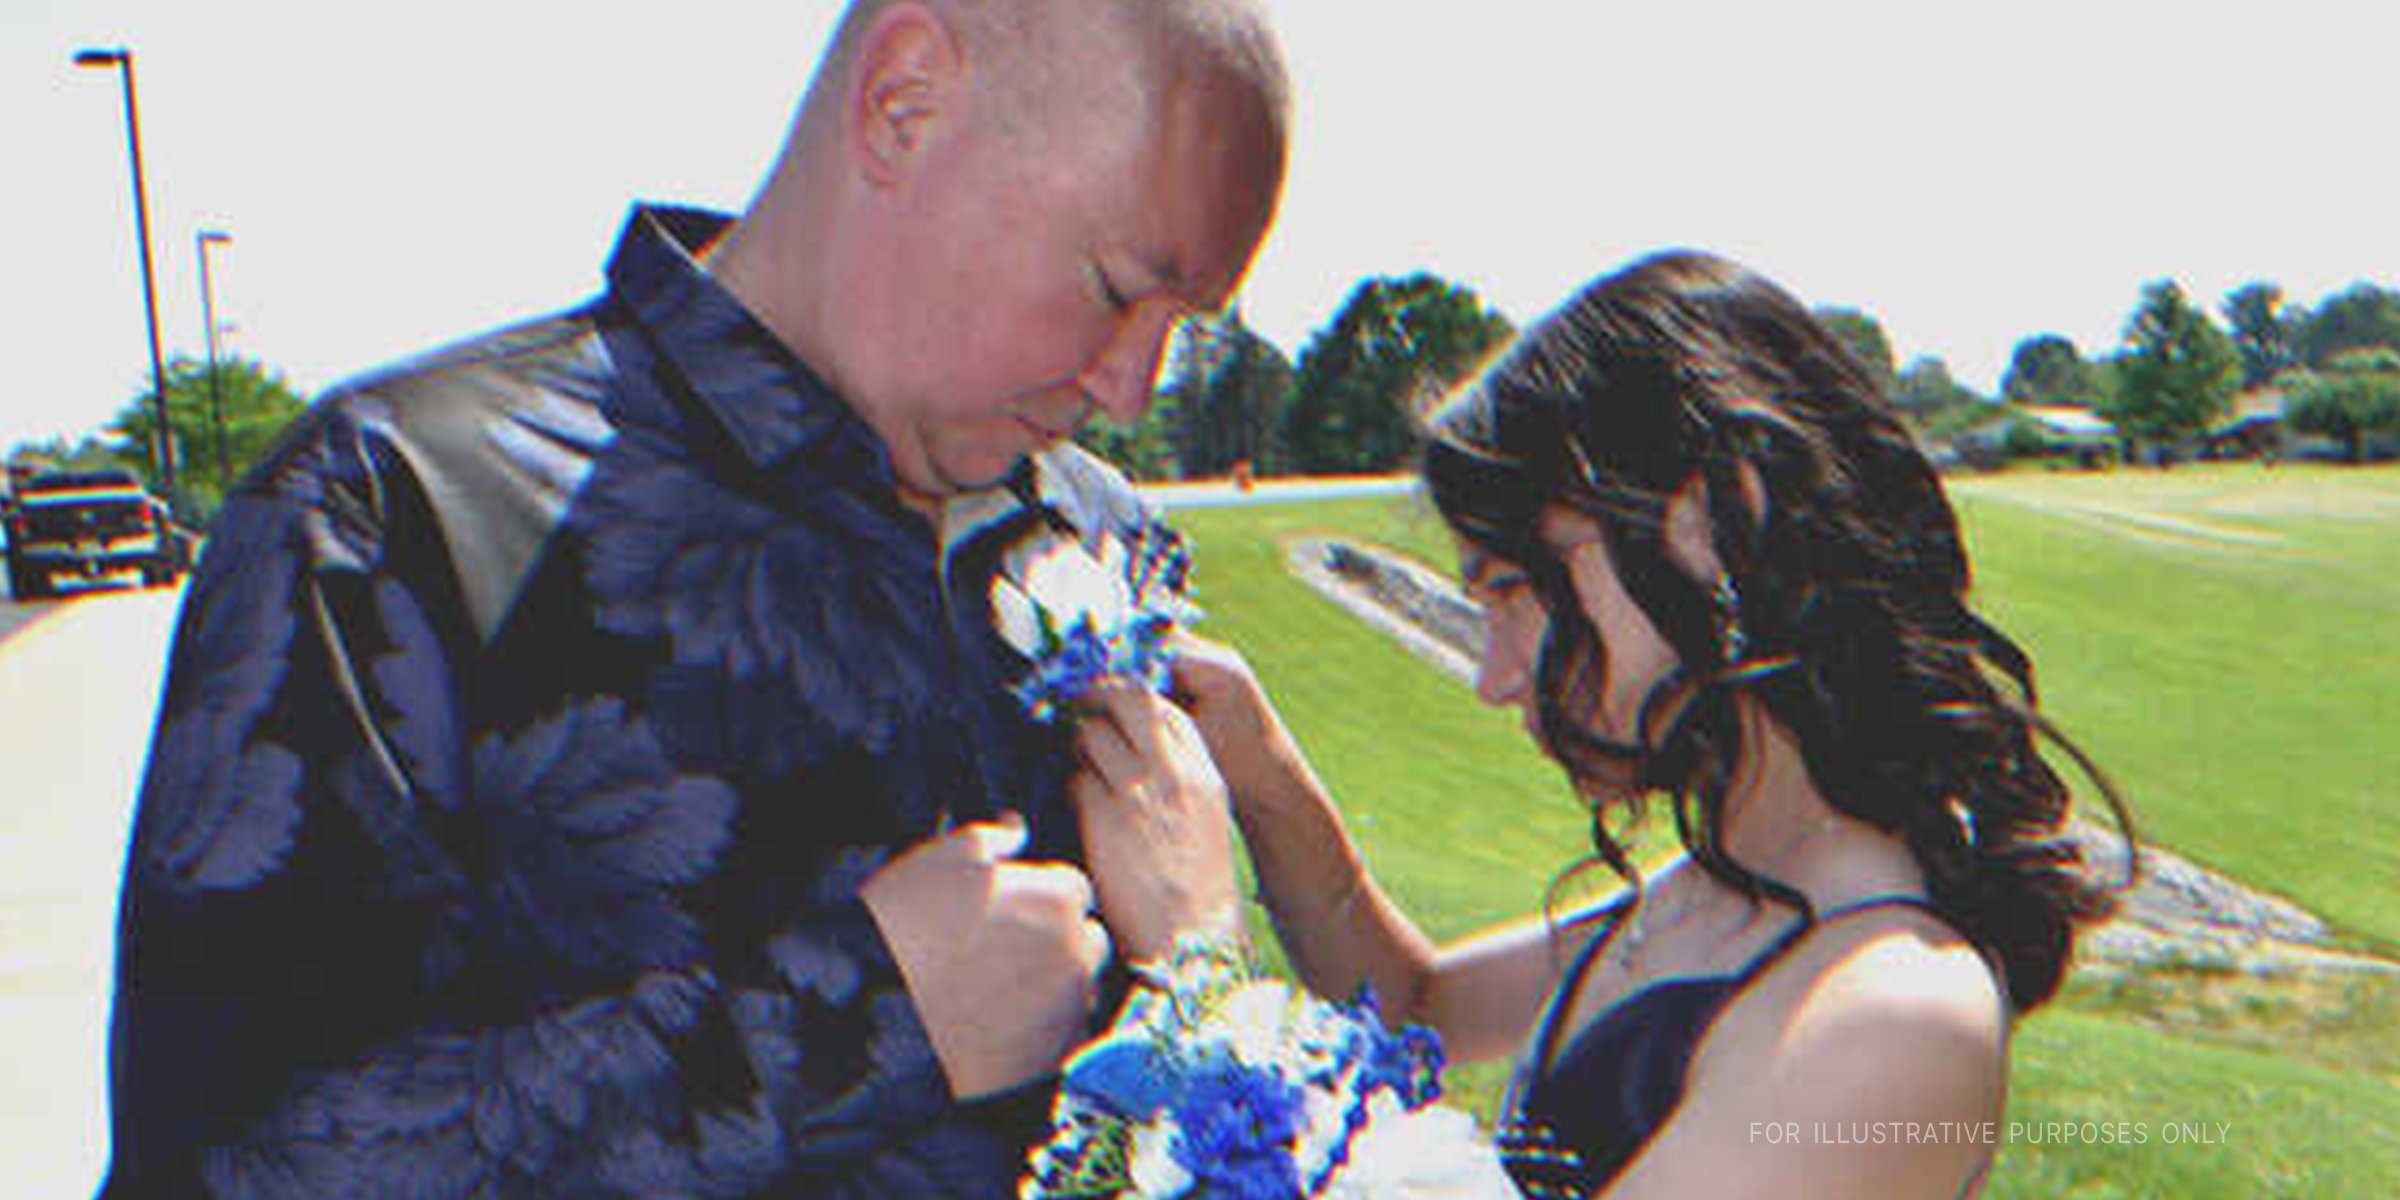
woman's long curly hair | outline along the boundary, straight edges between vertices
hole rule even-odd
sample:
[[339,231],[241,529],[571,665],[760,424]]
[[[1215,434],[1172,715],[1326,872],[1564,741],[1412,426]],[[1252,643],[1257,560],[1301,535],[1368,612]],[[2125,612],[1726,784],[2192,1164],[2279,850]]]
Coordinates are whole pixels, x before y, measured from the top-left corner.
[[[1677,831],[1696,864],[1729,885],[1810,911],[1799,892],[1733,861],[1721,825],[1745,741],[1738,696],[1749,696],[1795,736],[1815,785],[1839,811],[1903,837],[1923,872],[1933,905],[2001,963],[2014,1010],[2026,1013],[2053,996],[2071,959],[2077,925],[2105,916],[2114,898],[2078,868],[2078,851],[2061,837],[2070,792],[2036,745],[2045,737],[2073,758],[2131,832],[2108,781],[2038,714],[2031,662],[2018,646],[1968,608],[1970,575],[1957,522],[1932,467],[1856,358],[1783,289],[1739,266],[1706,254],[1672,251],[1598,281],[1540,322],[1473,384],[1430,416],[1423,474],[1442,517],[1466,541],[1524,570],[1550,617],[1534,682],[1545,749],[1579,785],[1610,777],[1673,796]],[[1556,506],[1594,518],[1627,591],[1676,652],[1680,665],[1647,697],[1632,744],[1611,743],[1589,729],[1608,665],[1559,554],[1536,534],[1543,513]],[[1668,557],[1664,525],[1670,499],[1697,483],[1724,580],[1697,580]],[[1621,875],[1632,875],[1604,812],[1594,808],[1594,851]]]

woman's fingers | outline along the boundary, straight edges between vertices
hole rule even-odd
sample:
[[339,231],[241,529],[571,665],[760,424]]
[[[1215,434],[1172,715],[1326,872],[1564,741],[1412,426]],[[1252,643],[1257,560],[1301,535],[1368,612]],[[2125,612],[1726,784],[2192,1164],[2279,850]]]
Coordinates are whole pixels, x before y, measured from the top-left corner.
[[1118,953],[1135,962],[1165,955],[1182,933],[1238,930],[1238,907],[1231,863],[1230,818],[1221,781],[1182,712],[1135,681],[1110,680],[1095,688],[1086,701],[1076,743],[1086,766],[1069,781],[1070,795],[1080,815],[1087,861]]
[[1170,668],[1179,679],[1187,673],[1209,680],[1216,680],[1239,676],[1247,665],[1237,650],[1227,644],[1209,639],[1179,628],[1170,633],[1167,639]]
[[1102,710],[1088,713],[1077,725],[1075,740],[1078,756],[1086,766],[1113,789],[1129,788],[1140,779],[1143,769],[1143,761],[1135,745],[1109,712]]
[[1093,695],[1101,710],[1137,755],[1149,762],[1167,763],[1188,728],[1188,720],[1175,705],[1134,681],[1114,679],[1103,682]]

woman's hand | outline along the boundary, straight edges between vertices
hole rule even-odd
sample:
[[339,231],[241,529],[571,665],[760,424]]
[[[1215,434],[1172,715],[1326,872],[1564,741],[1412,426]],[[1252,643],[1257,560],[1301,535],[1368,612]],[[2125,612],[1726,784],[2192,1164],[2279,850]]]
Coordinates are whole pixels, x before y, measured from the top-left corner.
[[1239,935],[1240,920],[1226,788],[1190,715],[1135,682],[1109,679],[1093,692],[1075,738],[1082,765],[1069,786],[1079,813],[1087,866],[1118,953],[1130,962],[1165,958],[1183,934]]
[[1229,788],[1235,805],[1251,806],[1289,780],[1297,754],[1279,717],[1247,662],[1231,647],[1178,631],[1172,643],[1174,688]]

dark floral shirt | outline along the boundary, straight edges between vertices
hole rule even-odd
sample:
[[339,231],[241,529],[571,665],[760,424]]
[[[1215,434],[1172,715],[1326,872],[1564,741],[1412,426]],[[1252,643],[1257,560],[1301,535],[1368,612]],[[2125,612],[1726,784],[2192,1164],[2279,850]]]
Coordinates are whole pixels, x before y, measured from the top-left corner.
[[1004,687],[1022,666],[990,630],[989,576],[1007,544],[1044,522],[1116,528],[1140,517],[1123,481],[1069,447],[1031,461],[1007,489],[956,501],[939,528],[898,506],[882,444],[688,256],[725,224],[709,213],[640,208],[628,224],[602,297],[581,310],[485,337],[335,390],[243,485],[219,520],[183,612],[125,877],[113,1046],[114,1155],[105,1197],[663,1197],[1008,1195],[1045,1112],[1045,1085],[975,1106],[956,1103],[857,887],[896,851],[955,822],[1019,809],[1034,831],[1030,856],[1078,859],[1061,735],[1024,719]]

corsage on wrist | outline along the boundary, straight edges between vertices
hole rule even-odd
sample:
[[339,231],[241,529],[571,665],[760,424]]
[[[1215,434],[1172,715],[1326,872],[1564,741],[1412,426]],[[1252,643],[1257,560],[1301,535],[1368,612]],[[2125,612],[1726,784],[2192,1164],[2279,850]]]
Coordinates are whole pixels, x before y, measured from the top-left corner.
[[1081,1198],[1235,1198],[1507,1196],[1514,1194],[1466,1115],[1436,1106],[1442,1060],[1438,1039],[1427,1029],[1385,1030],[1370,993],[1347,1005],[1321,1001],[1274,980],[1256,978],[1230,942],[1186,937],[1166,963],[1136,969],[1141,981],[1112,1031],[1076,1052],[1065,1068],[1049,1141],[1036,1149],[1020,1194],[1030,1200]]

